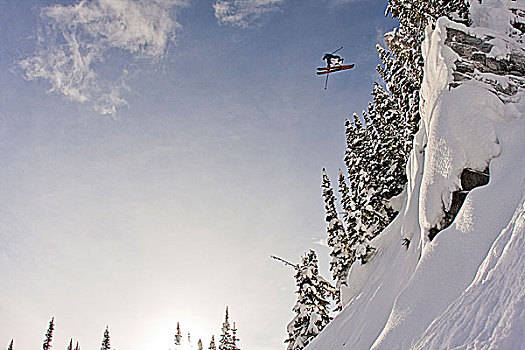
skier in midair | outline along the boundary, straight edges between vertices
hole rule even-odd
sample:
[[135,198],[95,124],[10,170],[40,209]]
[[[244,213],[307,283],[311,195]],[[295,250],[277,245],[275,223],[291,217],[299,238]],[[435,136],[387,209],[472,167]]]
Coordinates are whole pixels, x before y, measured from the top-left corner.
[[327,67],[329,70],[333,65],[337,66],[338,65],[342,65],[342,64],[344,60],[342,57],[329,53],[325,53],[322,59],[324,61],[326,61]]
[[325,90],[327,89],[328,79],[330,73],[334,72],[338,72],[353,68],[354,64],[343,65],[344,59],[340,56],[334,54],[343,48],[342,47],[330,53],[325,53],[322,58],[323,61],[326,61],[326,67],[317,67],[317,75],[326,75],[325,86]]

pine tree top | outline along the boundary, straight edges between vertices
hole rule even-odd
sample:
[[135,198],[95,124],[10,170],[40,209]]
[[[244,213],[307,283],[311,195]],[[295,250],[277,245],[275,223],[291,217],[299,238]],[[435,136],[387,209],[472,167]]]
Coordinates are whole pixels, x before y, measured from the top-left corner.
[[101,350],[107,350],[111,349],[110,343],[110,339],[109,326],[107,326],[104,332],[103,339],[101,346]]
[[181,341],[182,337],[180,327],[179,322],[177,322],[176,335],[175,334],[174,344],[177,345],[181,345]]
[[210,342],[210,345],[208,349],[211,350],[217,350],[216,347],[214,336],[213,334]]
[[52,345],[51,346],[53,336],[54,326],[54,318],[53,316],[51,320],[49,323],[48,329],[46,333],[44,342],[43,343],[43,350],[47,350],[51,349]]

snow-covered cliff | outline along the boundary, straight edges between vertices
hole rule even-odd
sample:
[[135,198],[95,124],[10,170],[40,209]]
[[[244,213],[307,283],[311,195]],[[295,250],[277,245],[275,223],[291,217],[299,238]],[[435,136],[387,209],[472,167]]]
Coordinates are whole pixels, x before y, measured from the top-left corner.
[[442,18],[432,27],[428,27],[423,48],[425,69],[420,108],[422,117],[420,129],[415,138],[413,151],[407,167],[408,183],[402,199],[403,206],[397,218],[373,243],[377,250],[376,256],[366,265],[354,264],[349,272],[348,287],[342,291],[345,308],[306,349],[312,350],[363,349],[525,349],[525,117],[525,53],[522,34],[525,29],[525,0],[483,0],[481,4],[477,0],[470,3],[472,25],[468,27]]

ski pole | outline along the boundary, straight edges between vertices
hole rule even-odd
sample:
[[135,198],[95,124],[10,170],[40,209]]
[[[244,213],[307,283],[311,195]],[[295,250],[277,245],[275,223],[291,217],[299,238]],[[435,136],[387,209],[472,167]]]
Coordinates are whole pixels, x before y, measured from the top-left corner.
[[329,71],[326,76],[325,84],[324,88],[325,90],[327,89],[327,85],[330,72],[331,71]]
[[340,47],[340,48],[331,53],[331,54],[335,54],[336,53],[342,49],[343,49],[343,46]]

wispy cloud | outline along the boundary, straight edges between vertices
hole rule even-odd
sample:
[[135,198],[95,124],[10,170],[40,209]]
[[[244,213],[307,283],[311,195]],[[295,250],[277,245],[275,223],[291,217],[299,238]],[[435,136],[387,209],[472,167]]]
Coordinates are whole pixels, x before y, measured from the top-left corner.
[[73,101],[89,103],[101,114],[114,114],[119,106],[125,105],[126,101],[122,96],[122,90],[126,89],[125,80],[125,66],[120,67],[120,73],[110,78],[100,72],[104,66],[106,56],[110,50],[119,50],[130,56],[130,59],[144,58],[149,59],[159,59],[165,56],[169,42],[174,38],[175,30],[181,26],[173,17],[174,8],[187,5],[187,0],[84,0],[70,6],[56,5],[43,8],[40,15],[42,26],[38,34],[38,46],[35,55],[21,60],[18,65],[24,71],[24,77],[28,80],[45,79],[51,84],[50,92],[56,92]]
[[252,26],[257,24],[268,15],[278,11],[285,0],[217,0],[213,5],[216,17],[220,23],[244,28]]

